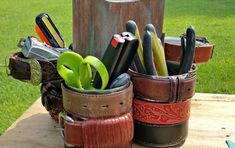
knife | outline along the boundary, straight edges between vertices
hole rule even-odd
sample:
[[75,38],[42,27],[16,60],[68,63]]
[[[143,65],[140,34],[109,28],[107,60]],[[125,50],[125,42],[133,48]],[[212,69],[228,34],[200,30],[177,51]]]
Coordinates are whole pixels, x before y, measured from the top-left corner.
[[152,46],[152,37],[150,32],[148,31],[146,31],[143,38],[143,52],[144,62],[146,69],[146,73],[149,75],[157,75],[156,70],[154,63],[153,55]]
[[150,31],[152,36],[152,43],[153,55],[155,63],[156,71],[157,69],[157,74],[160,76],[168,76],[167,66],[166,63],[164,49],[156,33],[155,27],[151,24],[147,24],[145,27],[145,31]]
[[126,28],[127,32],[129,32],[135,35],[139,42],[139,44],[136,56],[134,58],[135,63],[138,71],[139,73],[143,73],[143,75],[146,71],[145,64],[144,66],[143,52],[143,48],[141,39],[138,27],[136,23],[132,20],[129,20],[126,24]]
[[[186,46],[184,50],[183,51],[182,57],[181,58],[180,69],[179,74],[183,74],[188,72],[191,68],[193,61],[195,53],[195,47],[196,37],[194,28],[191,25],[188,29],[187,27],[186,36]],[[184,39],[181,39],[182,44],[184,44],[182,40]]]

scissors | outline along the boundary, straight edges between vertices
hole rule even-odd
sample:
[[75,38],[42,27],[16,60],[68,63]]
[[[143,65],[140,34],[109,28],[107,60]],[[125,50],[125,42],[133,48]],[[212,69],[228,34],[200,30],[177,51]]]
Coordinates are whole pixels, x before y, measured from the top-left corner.
[[[86,90],[101,89],[101,90],[105,89],[108,83],[109,79],[109,75],[107,70],[104,64],[97,58],[93,56],[87,56],[87,57],[83,59],[84,58],[80,55],[76,53],[71,51],[67,51],[67,52],[62,53],[58,59],[57,64],[57,70],[60,75],[65,81],[67,85],[80,89],[84,90],[85,88]],[[98,72],[101,78],[102,82],[102,84],[100,88],[94,88],[92,84],[92,73],[91,66]]]

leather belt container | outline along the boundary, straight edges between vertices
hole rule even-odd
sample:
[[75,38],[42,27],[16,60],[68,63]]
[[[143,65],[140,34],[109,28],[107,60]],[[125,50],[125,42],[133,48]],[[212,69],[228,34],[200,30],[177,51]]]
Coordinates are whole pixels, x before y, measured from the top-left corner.
[[14,53],[9,59],[9,63],[8,67],[10,71],[9,74],[10,75],[14,78],[20,80],[24,82],[32,83],[34,85],[40,85],[41,83],[41,98],[42,104],[47,110],[51,116],[54,121],[58,122],[58,116],[59,112],[63,111],[62,98],[62,94],[61,85],[62,79],[57,72],[56,67],[57,61],[52,61],[40,60],[25,58],[23,54],[20,52],[17,53]]
[[159,76],[153,76],[142,74],[129,70],[133,84],[134,96],[133,104],[134,132],[134,141],[143,145],[150,147],[178,147],[182,145],[185,141],[188,133],[188,120],[190,116],[190,99],[194,96],[195,92],[196,76],[196,65],[193,65],[191,71],[185,74],[170,76],[163,77]]
[[60,125],[62,128],[62,134],[64,138],[65,147],[81,147],[90,148],[94,147],[121,148],[126,148],[131,147],[134,131],[132,112],[133,86],[131,82],[123,86],[116,88],[104,90],[79,90],[62,83],[62,87],[63,101],[64,112],[60,113]]
[[[196,47],[195,54],[194,63],[203,63],[207,62],[212,58],[214,49],[214,44],[209,42],[205,37],[196,37]],[[179,37],[165,37],[164,41],[165,45],[165,53],[166,59],[168,59],[170,61],[180,61],[182,47],[181,44],[181,38]]]

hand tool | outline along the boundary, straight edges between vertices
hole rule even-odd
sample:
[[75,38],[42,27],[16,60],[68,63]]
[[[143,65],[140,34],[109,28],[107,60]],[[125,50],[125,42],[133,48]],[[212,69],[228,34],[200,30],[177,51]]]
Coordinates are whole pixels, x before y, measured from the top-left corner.
[[150,32],[149,31],[145,31],[145,33],[143,39],[143,52],[144,62],[146,69],[146,73],[149,75],[157,75],[156,70],[154,63],[153,55],[152,46],[152,37]]
[[118,58],[118,60],[112,73],[110,77],[110,81],[111,81],[118,77],[119,75],[128,71],[128,69],[133,61],[135,54],[136,56],[137,50],[139,43],[137,39],[132,33],[128,32],[123,32],[121,35],[125,41],[125,42],[122,49],[120,54]]
[[92,78],[91,65],[99,74],[101,78],[101,83],[102,81],[101,87],[96,89],[105,89],[108,83],[109,79],[109,75],[107,70],[105,66],[100,60],[95,57],[91,56],[88,56],[84,59],[78,54],[74,52],[69,51],[62,53],[57,62],[57,70],[60,75],[65,81],[67,84],[73,87],[81,89],[95,89],[92,85]]
[[120,75],[110,83],[109,88],[111,89],[120,87],[130,82],[131,81],[130,76],[126,73],[124,73]]
[[39,36],[42,40],[43,41],[54,47],[59,48],[64,48],[65,46],[65,44],[63,39],[60,34],[60,33],[49,16],[49,15],[45,13],[40,13],[36,18],[36,24],[35,29]]
[[53,60],[57,60],[61,53],[61,49],[60,51],[52,47],[50,47],[43,43],[39,42],[36,38],[32,37],[28,37],[27,39],[21,38],[19,41],[17,46],[20,48],[24,56],[28,58],[34,58],[40,60],[49,60],[49,61]]
[[167,60],[166,64],[167,62],[167,67],[169,76],[176,75],[180,74],[179,73],[180,65],[180,63],[175,61],[171,61]]
[[183,49],[183,54],[181,55],[183,55],[180,65],[180,69],[179,74],[183,74],[188,72],[190,69],[192,65],[194,58],[195,51],[195,47],[196,37],[194,29],[191,25],[188,29],[187,27],[186,36],[186,46],[184,51]]
[[134,58],[135,63],[138,71],[139,72],[144,74],[146,71],[145,64],[144,66],[143,52],[143,48],[141,39],[138,27],[136,23],[132,20],[129,20],[126,24],[126,28],[127,32],[129,32],[135,35],[139,42],[138,51],[137,49],[137,54]]
[[151,24],[147,24],[145,27],[145,31],[150,31],[152,36],[152,42],[153,54],[155,63],[156,71],[157,69],[157,74],[160,76],[168,76],[167,66],[166,64],[165,55],[163,47],[160,42],[155,30],[155,27]]
[[[114,35],[113,35],[111,40],[102,58],[102,62],[105,66],[106,67],[110,77],[112,74],[117,63],[118,59],[123,47],[125,41],[121,35],[116,34]],[[101,84],[101,79],[99,75],[97,74],[95,74],[95,77],[93,82],[93,86],[96,86],[94,87],[99,88]]]

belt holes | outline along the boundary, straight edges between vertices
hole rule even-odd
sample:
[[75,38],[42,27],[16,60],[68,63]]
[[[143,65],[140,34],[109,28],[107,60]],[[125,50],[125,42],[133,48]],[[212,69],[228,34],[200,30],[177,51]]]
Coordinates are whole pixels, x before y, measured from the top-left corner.
[[123,104],[124,106],[124,102],[120,102],[121,107]]
[[103,105],[102,104],[101,109],[106,109],[110,106],[106,104],[107,105]]
[[87,105],[85,104],[81,106],[84,108],[87,108]]

